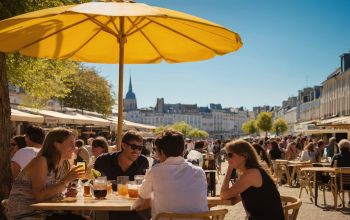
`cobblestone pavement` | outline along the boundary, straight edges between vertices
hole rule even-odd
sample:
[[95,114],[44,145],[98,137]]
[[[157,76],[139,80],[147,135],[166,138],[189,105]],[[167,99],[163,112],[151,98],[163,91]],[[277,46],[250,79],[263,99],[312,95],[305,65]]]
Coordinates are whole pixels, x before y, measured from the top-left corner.
[[[319,191],[318,202],[318,206],[316,206],[310,201],[309,196],[304,190],[301,197],[303,203],[299,211],[298,218],[296,219],[319,220],[350,220],[350,206],[342,209],[335,210],[333,206],[333,198],[331,192],[326,191],[326,205],[324,204],[323,197],[323,193]],[[244,220],[246,215],[243,207],[241,202],[233,206],[219,206],[215,208],[225,208],[229,210],[228,214],[226,215],[225,219]],[[279,186],[279,191],[281,195],[285,195],[299,197],[300,188],[291,188],[287,185]],[[220,191],[221,182],[224,176],[221,176],[217,184],[217,195]],[[224,174],[226,170],[226,164],[223,164],[222,170]],[[345,198],[348,203],[349,199],[346,193]],[[338,204],[341,202],[338,196]]]

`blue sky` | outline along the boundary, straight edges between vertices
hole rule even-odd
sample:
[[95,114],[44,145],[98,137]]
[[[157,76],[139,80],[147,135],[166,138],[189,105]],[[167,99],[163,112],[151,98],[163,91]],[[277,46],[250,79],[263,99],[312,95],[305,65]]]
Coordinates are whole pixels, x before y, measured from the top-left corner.
[[[163,97],[166,103],[196,104],[200,106],[206,106],[210,103],[220,103],[224,107],[238,107],[243,106],[250,109],[254,106],[263,105],[279,105],[290,96],[295,96],[299,90],[307,86],[320,85],[330,73],[340,66],[340,54],[350,51],[350,30],[349,26],[350,16],[350,1],[344,0],[143,0],[138,0],[147,4],[176,10],[195,15],[214,22],[240,34],[244,44],[240,51],[222,56],[218,56],[210,60],[191,63],[175,64],[164,63],[143,65],[141,64],[125,65],[124,76],[124,96],[127,91],[130,73],[132,77],[133,89],[137,97],[138,107],[155,106],[156,98]],[[93,64],[100,73],[112,83],[117,95],[118,75],[118,65],[109,65]]]

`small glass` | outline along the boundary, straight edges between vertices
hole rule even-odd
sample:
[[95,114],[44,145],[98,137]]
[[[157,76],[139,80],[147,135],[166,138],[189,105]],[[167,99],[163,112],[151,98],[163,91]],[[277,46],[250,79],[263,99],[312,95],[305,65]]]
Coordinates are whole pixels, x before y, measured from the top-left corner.
[[128,186],[129,176],[118,176],[117,179],[117,187],[118,195],[123,196],[127,196],[128,194]]
[[83,196],[85,197],[89,197],[93,196],[91,194],[91,183],[90,185],[89,181],[88,181],[84,183],[83,186]]
[[107,195],[111,195],[113,191],[112,184],[112,182],[111,181],[107,181]]
[[145,175],[135,175],[134,178],[136,186],[137,185],[141,185],[145,177]]
[[104,175],[103,177],[98,177],[98,178],[94,180],[93,186],[93,190],[94,196],[96,199],[104,199],[107,195],[107,179]]
[[139,185],[137,185],[135,181],[129,181],[128,186],[128,194],[129,198],[137,198],[138,196],[138,189]]

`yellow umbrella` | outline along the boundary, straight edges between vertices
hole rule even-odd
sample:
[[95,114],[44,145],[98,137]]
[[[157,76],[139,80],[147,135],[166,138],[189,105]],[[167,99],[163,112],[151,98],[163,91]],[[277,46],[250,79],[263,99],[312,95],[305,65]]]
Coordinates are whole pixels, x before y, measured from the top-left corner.
[[158,63],[164,60],[169,63],[189,62],[209,59],[217,55],[221,55],[238,50],[243,45],[239,35],[217,24],[185,13],[139,3],[113,1],[111,2],[95,2],[51,8],[28,13],[0,21],[0,52],[13,52],[17,51],[24,55],[52,59],[69,59],[78,61],[98,63],[119,63],[118,123],[118,144],[120,148],[123,116],[123,69],[124,63],[130,64],[137,63]]

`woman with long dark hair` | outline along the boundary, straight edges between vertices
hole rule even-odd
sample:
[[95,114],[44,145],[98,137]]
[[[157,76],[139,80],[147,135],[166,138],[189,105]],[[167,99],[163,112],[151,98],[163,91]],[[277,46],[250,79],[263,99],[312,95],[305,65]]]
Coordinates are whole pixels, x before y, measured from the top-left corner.
[[[226,174],[221,190],[220,197],[223,199],[228,199],[233,198],[237,201],[241,200],[247,213],[249,220],[263,220],[267,219],[282,220],[284,219],[284,215],[280,195],[276,187],[276,185],[268,170],[265,170],[260,163],[256,152],[251,144],[243,140],[239,140],[235,141],[231,141],[225,145],[229,165]],[[238,180],[230,187],[229,185],[231,173],[233,169],[237,169],[239,176]]]
[[52,130],[47,134],[42,147],[37,157],[36,157],[23,169],[17,177],[12,187],[10,194],[8,212],[10,219],[41,219],[47,216],[47,212],[46,214],[35,212],[30,209],[30,205],[34,203],[53,199],[60,198],[67,185],[77,178],[83,177],[84,171],[75,167],[71,169],[70,168],[68,160],[72,158],[73,153],[75,149],[75,137],[72,132],[64,128],[57,128]]

